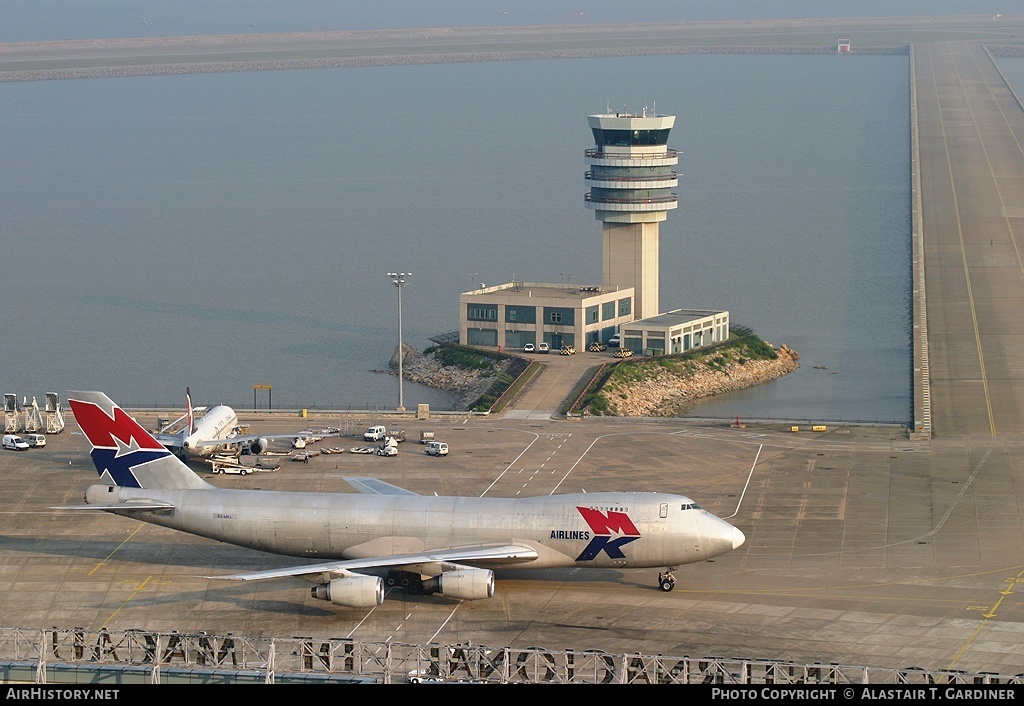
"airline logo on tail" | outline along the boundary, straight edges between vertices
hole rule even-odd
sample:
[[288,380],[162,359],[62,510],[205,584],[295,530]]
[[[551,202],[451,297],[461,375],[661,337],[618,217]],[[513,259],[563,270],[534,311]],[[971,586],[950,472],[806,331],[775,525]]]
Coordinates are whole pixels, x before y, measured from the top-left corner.
[[606,515],[595,509],[577,506],[578,510],[593,532],[594,537],[581,554],[577,557],[576,561],[587,561],[595,559],[601,552],[605,552],[611,559],[624,559],[626,555],[622,551],[622,547],[640,538],[640,532],[626,513],[610,511]]
[[119,486],[142,487],[132,471],[135,467],[172,454],[124,411],[112,403],[104,396],[97,397],[91,393],[78,393],[79,399],[68,399],[75,418],[93,448],[90,455],[101,477],[107,475]]

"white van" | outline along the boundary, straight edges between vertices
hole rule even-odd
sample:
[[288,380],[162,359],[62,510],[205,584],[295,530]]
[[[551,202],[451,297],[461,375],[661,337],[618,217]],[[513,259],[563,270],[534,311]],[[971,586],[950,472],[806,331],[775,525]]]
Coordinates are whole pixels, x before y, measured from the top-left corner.
[[386,426],[370,426],[364,433],[363,436],[364,441],[382,441],[387,435]]
[[2,446],[5,449],[22,451],[29,449],[29,445],[21,436],[15,435],[3,435]]
[[610,347],[620,347],[620,334],[616,333],[608,340],[607,345]]
[[430,441],[425,444],[425,453],[428,455],[440,456],[447,455],[449,451],[447,443],[436,441]]
[[45,447],[46,443],[46,439],[44,435],[40,434],[26,434],[24,438],[30,447],[38,448],[39,447]]

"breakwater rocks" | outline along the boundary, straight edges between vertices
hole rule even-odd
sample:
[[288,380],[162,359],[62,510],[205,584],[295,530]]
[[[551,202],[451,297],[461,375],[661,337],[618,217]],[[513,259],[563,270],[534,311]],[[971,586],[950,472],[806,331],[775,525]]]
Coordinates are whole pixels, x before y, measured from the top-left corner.
[[[432,354],[425,354],[406,344],[402,366],[403,379],[435,388],[455,392],[458,396],[458,408],[467,408],[488,391],[505,367],[499,363],[489,370],[469,369],[444,364]],[[397,350],[391,361],[391,371],[397,375]]]
[[654,361],[638,361],[639,364],[649,366],[640,374],[631,379],[611,379],[604,389],[604,395],[609,405],[606,415],[630,417],[679,417],[701,399],[755,386],[778,378],[798,368],[799,354],[784,344],[775,349],[778,355],[773,359],[748,359],[710,354],[690,365],[673,368],[661,365]]

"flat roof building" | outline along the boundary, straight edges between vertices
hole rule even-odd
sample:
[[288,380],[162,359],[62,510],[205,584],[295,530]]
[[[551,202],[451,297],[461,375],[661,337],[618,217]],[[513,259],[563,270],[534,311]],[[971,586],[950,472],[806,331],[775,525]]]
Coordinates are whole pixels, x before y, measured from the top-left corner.
[[620,335],[621,346],[646,355],[663,355],[680,353],[727,340],[729,336],[729,311],[678,309],[648,318],[632,322],[623,326]]
[[566,344],[582,349],[594,341],[607,342],[622,324],[634,322],[634,293],[632,288],[609,288],[597,285],[587,286],[525,282],[514,282],[465,292],[460,295],[460,340],[468,345],[495,347],[502,349],[521,349],[528,343],[546,342],[555,350]]

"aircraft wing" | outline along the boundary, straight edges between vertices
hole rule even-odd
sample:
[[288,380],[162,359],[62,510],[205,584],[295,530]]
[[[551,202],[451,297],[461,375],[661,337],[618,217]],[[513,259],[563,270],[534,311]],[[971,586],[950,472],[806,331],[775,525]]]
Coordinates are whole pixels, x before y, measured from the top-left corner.
[[156,430],[156,433],[166,433],[167,430],[175,428],[184,421],[185,421],[188,415],[184,414],[178,418],[163,425],[160,429]]
[[220,576],[209,576],[205,578],[244,581],[260,580],[275,578],[312,576],[327,573],[342,573],[361,569],[384,568],[430,563],[470,563],[480,561],[515,564],[528,562],[537,559],[537,551],[524,545],[486,545],[469,547],[440,549],[419,553],[402,554],[361,559],[345,560]]
[[418,494],[408,490],[371,477],[346,477],[343,479],[363,494],[392,495],[418,495]]
[[181,447],[183,442],[183,435],[179,433],[174,434],[152,433],[152,436],[161,444],[165,446]]
[[228,446],[246,443],[262,439],[268,440],[306,438],[314,435],[307,431],[301,431],[284,434],[240,434],[221,439],[215,439],[201,440],[192,442],[195,447],[213,447]]

